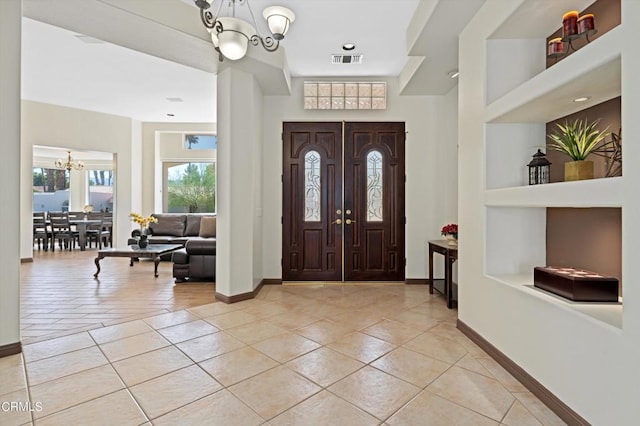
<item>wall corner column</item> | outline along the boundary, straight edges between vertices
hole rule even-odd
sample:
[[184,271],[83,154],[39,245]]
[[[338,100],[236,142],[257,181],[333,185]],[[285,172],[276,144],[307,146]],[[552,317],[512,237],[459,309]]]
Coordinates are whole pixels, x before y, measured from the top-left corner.
[[256,127],[262,127],[261,103],[255,100],[263,95],[254,75],[228,66],[217,75],[217,109],[218,137],[217,160],[217,224],[216,291],[222,297],[232,301],[248,297],[256,286],[254,274],[255,262],[255,246],[263,244],[254,229],[256,225],[256,213],[259,209],[256,203],[261,192],[261,181],[255,178],[255,164],[261,162],[260,151],[254,148],[260,143],[260,131],[256,131]]
[[1,0],[0,5],[0,111],[0,124],[4,163],[0,170],[0,181],[5,183],[0,194],[0,203],[4,206],[0,211],[0,221],[3,225],[3,242],[0,246],[0,269],[2,273],[0,280],[0,357],[21,352],[20,337],[20,210],[21,203],[20,188],[21,164],[21,100],[20,96],[21,78],[21,40],[22,0]]

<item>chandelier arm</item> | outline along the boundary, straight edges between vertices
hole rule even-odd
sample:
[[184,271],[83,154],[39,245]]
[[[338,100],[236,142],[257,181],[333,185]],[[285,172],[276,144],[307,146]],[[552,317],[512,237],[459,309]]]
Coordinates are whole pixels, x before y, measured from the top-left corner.
[[279,41],[274,39],[273,37],[268,36],[263,38],[256,34],[251,37],[250,40],[253,45],[256,46],[260,43],[264,49],[270,52],[273,52],[277,50],[279,46]]
[[212,13],[209,11],[204,9],[200,9],[200,16],[203,24],[206,28],[210,29],[214,29],[217,22],[218,22],[217,17],[214,17]]

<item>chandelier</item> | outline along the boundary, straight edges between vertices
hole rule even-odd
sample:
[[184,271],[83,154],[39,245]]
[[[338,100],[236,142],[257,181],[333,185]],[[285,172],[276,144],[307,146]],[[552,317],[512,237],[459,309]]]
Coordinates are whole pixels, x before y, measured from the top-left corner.
[[71,155],[71,151],[67,151],[68,155],[66,160],[59,159],[55,161],[55,166],[60,169],[65,169],[69,171],[72,169],[78,170],[82,170],[84,167],[84,162],[80,161],[74,161]]
[[[283,39],[291,24],[295,19],[295,15],[290,9],[279,6],[271,6],[264,9],[263,16],[267,22],[271,35],[263,38],[256,29],[257,26],[254,15],[248,0],[221,0],[215,15],[208,9],[215,0],[195,0],[195,4],[200,8],[200,15],[203,23],[210,33],[215,50],[219,52],[219,59],[222,63],[224,58],[231,60],[241,59],[247,52],[249,42],[255,46],[262,45],[265,50],[272,52],[278,49],[280,40]],[[248,9],[252,24],[235,16],[236,6],[246,5]],[[220,16],[223,3],[227,3],[227,16]]]

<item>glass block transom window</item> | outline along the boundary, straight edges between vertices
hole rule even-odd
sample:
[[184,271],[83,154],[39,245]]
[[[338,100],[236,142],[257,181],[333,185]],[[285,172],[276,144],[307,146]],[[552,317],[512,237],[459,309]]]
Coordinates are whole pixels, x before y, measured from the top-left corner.
[[356,110],[369,109],[379,110],[386,109],[386,82],[304,82],[304,109],[352,109]]

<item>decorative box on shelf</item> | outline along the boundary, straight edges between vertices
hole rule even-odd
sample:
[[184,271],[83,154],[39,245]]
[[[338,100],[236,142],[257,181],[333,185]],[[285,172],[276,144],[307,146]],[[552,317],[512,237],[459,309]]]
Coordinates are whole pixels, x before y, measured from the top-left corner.
[[575,268],[565,267],[534,267],[534,286],[563,297],[573,301],[586,302],[618,302],[618,292],[619,286],[618,279],[614,277],[609,277],[593,272]]

